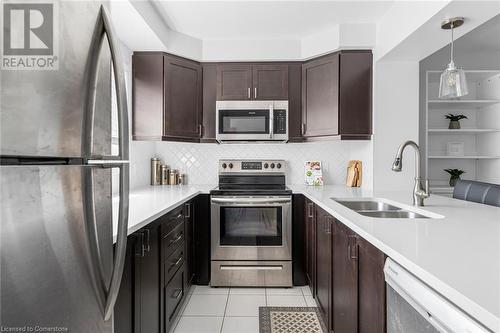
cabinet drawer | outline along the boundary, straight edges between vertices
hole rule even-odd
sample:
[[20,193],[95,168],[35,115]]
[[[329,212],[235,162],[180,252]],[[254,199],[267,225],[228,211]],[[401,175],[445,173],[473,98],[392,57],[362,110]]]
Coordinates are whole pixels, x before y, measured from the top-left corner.
[[172,254],[184,241],[184,223],[179,223],[170,233],[163,237],[161,245],[163,250],[162,250],[164,254],[164,258],[169,258]]
[[174,275],[177,270],[181,267],[184,261],[184,244],[182,241],[181,246],[180,246],[168,257],[164,263],[165,275],[165,281],[168,283]]
[[172,211],[168,213],[161,218],[161,236],[162,238],[166,236],[170,233],[175,229],[176,229],[178,225],[184,222],[183,205],[180,205],[182,206],[176,208]]
[[184,295],[184,270],[180,269],[171,280],[164,289],[165,309],[165,321],[169,323],[173,322],[174,315],[182,300]]

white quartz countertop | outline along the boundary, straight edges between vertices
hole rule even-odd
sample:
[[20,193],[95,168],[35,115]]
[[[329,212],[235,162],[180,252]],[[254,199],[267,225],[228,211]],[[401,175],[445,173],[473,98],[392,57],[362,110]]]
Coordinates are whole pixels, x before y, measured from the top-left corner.
[[[411,206],[412,201],[411,188],[406,192],[398,192],[370,191],[338,185],[315,187],[300,185],[288,185],[296,193],[301,193],[353,230],[478,321],[494,332],[500,332],[500,208],[434,195],[424,201],[426,206],[418,209]],[[149,187],[130,193],[129,234],[136,231],[165,213],[200,193],[208,193],[215,185]],[[379,198],[386,202],[439,218],[419,219],[372,218],[361,215],[330,199],[332,197],[342,199]]]
[[[208,193],[215,185],[177,185],[175,186],[152,186],[130,191],[129,200],[128,236],[168,212],[201,193]],[[113,241],[116,242],[117,233],[118,211],[118,207],[119,197],[113,197]]]

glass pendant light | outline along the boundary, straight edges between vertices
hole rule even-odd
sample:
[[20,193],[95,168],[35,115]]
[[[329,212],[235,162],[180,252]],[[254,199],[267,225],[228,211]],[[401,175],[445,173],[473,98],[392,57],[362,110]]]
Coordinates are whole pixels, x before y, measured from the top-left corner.
[[451,61],[441,75],[440,79],[439,96],[440,99],[449,99],[458,98],[467,95],[468,91],[465,73],[462,69],[458,69],[455,65],[453,58],[454,46],[454,42],[453,29],[462,25],[465,19],[461,17],[454,17],[442,22],[441,29],[451,30]]

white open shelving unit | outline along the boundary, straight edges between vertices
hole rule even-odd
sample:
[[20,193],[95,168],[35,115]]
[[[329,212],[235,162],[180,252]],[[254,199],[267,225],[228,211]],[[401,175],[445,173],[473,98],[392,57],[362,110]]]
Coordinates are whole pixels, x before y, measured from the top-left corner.
[[[431,192],[443,195],[451,195],[453,188],[449,186],[449,176],[443,169],[461,169],[467,172],[460,178],[496,183],[500,183],[500,70],[466,70],[469,94],[457,100],[439,100],[438,95],[441,71],[426,71],[426,150],[425,166],[427,177],[430,181]],[[448,113],[465,115],[469,118],[461,120],[461,129],[448,130],[449,121],[443,117]],[[446,145],[450,142],[464,142],[464,156],[448,156],[446,150]]]

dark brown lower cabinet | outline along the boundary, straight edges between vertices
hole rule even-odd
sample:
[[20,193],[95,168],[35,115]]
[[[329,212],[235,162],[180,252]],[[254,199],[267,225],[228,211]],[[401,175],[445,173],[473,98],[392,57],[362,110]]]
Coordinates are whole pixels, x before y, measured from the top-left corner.
[[358,332],[363,333],[381,333],[386,332],[386,287],[383,270],[385,262],[386,255],[364,239],[358,236],[356,239],[357,244],[358,276],[358,297],[359,301],[358,308]]
[[304,243],[305,245],[304,249],[305,253],[305,272],[306,278],[311,290],[312,294],[315,295],[315,291],[316,283],[315,279],[316,275],[316,231],[316,225],[315,221],[316,211],[314,203],[308,199],[305,199],[304,203],[305,203],[304,211],[305,213],[304,219],[305,223],[305,239]]
[[386,332],[386,296],[383,269],[386,258],[385,254],[340,222],[336,220],[334,233],[333,286],[334,294],[333,307],[333,331],[349,333],[381,333]]
[[160,316],[160,297],[158,290],[160,284],[159,249],[159,225],[156,220],[145,228],[141,229],[128,237],[127,244],[127,252],[122,280],[114,312],[114,321],[115,331],[125,333],[132,332],[136,333],[159,332],[161,323]]
[[[195,254],[194,231],[196,214],[195,209],[198,197],[174,209],[128,237],[127,252],[122,281],[115,308],[114,317],[115,332],[124,333],[164,333],[168,332],[178,313],[187,292],[193,282],[195,271]],[[204,252],[209,252],[208,246]]]
[[333,255],[332,228],[333,218],[325,211],[319,207],[316,207],[316,276],[315,295],[317,304],[328,331],[331,331],[332,325],[332,263]]
[[333,332],[356,333],[358,329],[357,311],[358,305],[358,286],[356,237],[355,233],[338,221],[335,221],[333,241],[334,244],[333,249],[334,254],[333,265],[333,327]]
[[310,286],[322,317],[329,332],[342,333],[386,333],[386,290],[383,269],[386,257],[384,253],[311,201],[305,197],[303,201],[304,226],[305,232],[303,249],[305,253],[304,268],[306,279]]
[[198,285],[208,285],[210,281],[210,266],[211,232],[210,227],[211,223],[210,216],[210,194],[200,194],[194,199],[194,222],[193,220],[194,228],[194,283]]
[[194,277],[194,253],[195,249],[194,238],[194,232],[195,206],[195,200],[191,200],[184,204],[184,218],[185,240],[185,263],[184,268],[185,284],[186,290],[190,290],[189,289],[193,283]]

